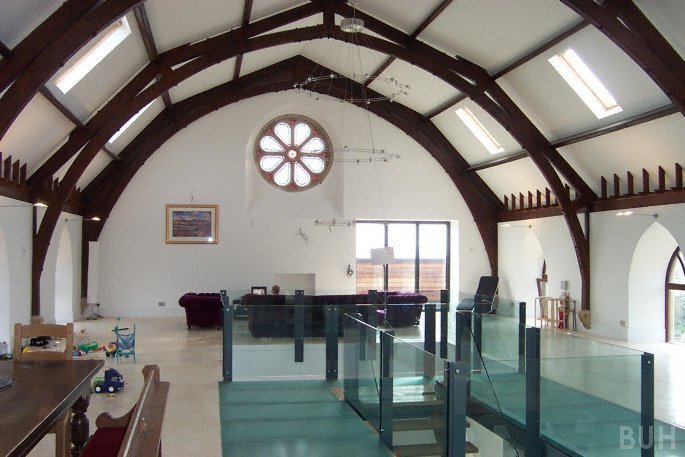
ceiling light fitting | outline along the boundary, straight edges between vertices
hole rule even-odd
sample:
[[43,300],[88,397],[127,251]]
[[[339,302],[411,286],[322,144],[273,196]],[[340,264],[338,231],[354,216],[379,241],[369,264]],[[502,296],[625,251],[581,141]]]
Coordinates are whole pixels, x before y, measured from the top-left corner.
[[65,223],[82,221],[85,222],[93,221],[94,222],[99,222],[101,219],[99,217],[95,216],[88,218],[77,219],[73,219],[65,218]]
[[[372,76],[367,73],[359,74],[355,73],[349,78],[361,84],[364,84],[369,81],[376,81],[381,82],[393,88],[390,95],[386,96],[381,94],[371,97],[366,96],[365,90],[360,97],[352,94],[339,99],[342,102],[347,102],[355,104],[370,104],[374,102],[384,101],[393,102],[399,97],[408,95],[410,87],[410,85],[401,83],[393,77]],[[316,100],[320,100],[320,95],[312,90],[315,84],[321,82],[332,81],[336,79],[346,79],[345,76],[333,73],[326,75],[312,76],[301,82],[293,84],[293,87],[300,93],[305,93]]]
[[635,216],[650,217],[656,219],[658,219],[658,213],[650,214],[634,213],[634,212],[630,210],[625,210],[627,211],[623,211],[616,213],[616,216],[623,216],[621,217],[630,216]]
[[322,226],[327,226],[330,230],[334,227],[350,227],[356,225],[356,220],[342,219],[338,219],[334,218],[329,220],[321,220],[317,218],[314,223],[315,225]]

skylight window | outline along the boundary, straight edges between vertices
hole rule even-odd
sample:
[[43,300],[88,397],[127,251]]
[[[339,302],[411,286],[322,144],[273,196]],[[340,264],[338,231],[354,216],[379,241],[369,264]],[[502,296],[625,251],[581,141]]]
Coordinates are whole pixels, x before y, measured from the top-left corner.
[[127,121],[120,129],[115,132],[109,140],[108,143],[112,143],[142,115],[151,105],[154,101],[154,100],[144,107]]
[[618,113],[623,111],[615,99],[589,68],[571,48],[560,54],[554,56],[548,60],[555,69],[590,109],[595,115],[599,119]]
[[55,81],[56,86],[65,94],[70,90],[127,37],[131,34],[131,30],[125,17],[122,17],[103,32],[102,37],[97,40],[84,55],[71,65],[59,75]]
[[455,111],[457,115],[471,132],[488,151],[491,154],[496,154],[506,151],[501,145],[482,124],[468,108],[460,108]]

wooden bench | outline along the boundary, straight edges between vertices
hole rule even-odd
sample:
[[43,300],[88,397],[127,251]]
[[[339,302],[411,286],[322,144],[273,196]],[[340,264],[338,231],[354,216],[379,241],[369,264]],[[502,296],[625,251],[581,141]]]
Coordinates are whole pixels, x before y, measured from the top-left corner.
[[101,413],[96,420],[97,431],[90,437],[80,457],[161,457],[161,434],[164,414],[169,387],[169,382],[160,382],[159,367],[155,365],[147,365],[142,370],[145,382],[139,398],[131,411],[119,418],[114,418],[108,413]]

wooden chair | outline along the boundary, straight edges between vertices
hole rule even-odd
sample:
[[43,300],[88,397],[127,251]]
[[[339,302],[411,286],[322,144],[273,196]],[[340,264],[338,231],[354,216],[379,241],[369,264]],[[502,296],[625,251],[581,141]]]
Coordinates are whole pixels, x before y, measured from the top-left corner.
[[[14,350],[13,355],[16,360],[73,360],[73,344],[74,338],[73,327],[73,323],[69,323],[65,325],[45,324],[23,325],[16,322],[14,334]],[[62,417],[58,418],[48,432],[56,434],[56,457],[65,457],[69,456],[71,447],[69,421],[70,415],[68,410]],[[57,350],[37,350],[30,352],[22,353],[22,339],[39,337],[41,336],[49,336],[55,338],[62,338],[65,340],[63,346],[57,346]]]

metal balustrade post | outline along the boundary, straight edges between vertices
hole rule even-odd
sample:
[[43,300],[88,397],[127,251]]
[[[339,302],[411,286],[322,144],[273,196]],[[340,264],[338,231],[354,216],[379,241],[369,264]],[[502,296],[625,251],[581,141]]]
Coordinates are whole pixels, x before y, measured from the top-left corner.
[[221,290],[220,293],[223,309],[223,378],[225,382],[232,382],[233,372],[232,364],[233,360],[233,305],[227,295],[226,290]]
[[467,363],[463,362],[446,362],[445,365],[446,400],[445,429],[445,451],[444,455],[448,457],[464,457],[466,449],[466,421],[467,399],[467,388],[469,376],[469,367]]
[[[368,293],[367,321],[369,325],[375,328],[378,328],[378,320],[376,311],[378,307],[378,294],[377,290],[369,290]],[[367,342],[368,346],[368,357],[371,361],[376,358],[376,336],[375,332],[365,332],[365,334],[368,338]]]
[[394,418],[393,409],[394,383],[393,372],[394,342],[394,331],[381,331],[381,368],[380,391],[380,437],[383,442],[389,449],[393,449],[393,422]]
[[456,312],[455,339],[455,361],[466,361],[470,362],[471,346],[471,337],[469,333],[469,320],[471,316],[471,313]]
[[526,328],[526,421],[525,425],[526,429],[525,457],[542,457],[542,443],[540,437],[540,408],[541,404],[540,399],[540,328]]
[[[436,320],[436,305],[427,303],[424,307],[424,351],[435,356],[436,350],[436,334],[435,330]],[[434,357],[424,353],[424,377],[435,377],[435,368]]]
[[327,304],[325,311],[325,322],[326,344],[326,379],[331,380],[338,379],[338,370],[339,348],[338,344],[339,340],[338,336],[339,332],[339,308],[337,305]]
[[525,338],[526,320],[526,302],[519,302],[519,332],[518,349],[519,363],[518,361],[519,369],[519,373],[525,373],[525,344],[526,336]]
[[[361,351],[360,347],[364,344],[360,334],[360,325],[354,320],[346,317],[344,323],[345,327],[345,337],[346,349],[344,352],[344,393],[345,401],[361,414],[358,408],[359,402],[359,388]],[[362,316],[359,314],[350,314],[350,317],[361,320]]]
[[440,293],[440,357],[444,359],[448,359],[448,335],[449,313],[449,290],[443,289]]
[[294,316],[295,320],[294,325],[295,362],[304,362],[304,290],[296,290],[294,300]]
[[655,429],[654,408],[654,355],[650,353],[643,353],[641,359],[641,422],[640,439],[641,457],[654,457],[655,453],[654,450],[657,433]]

